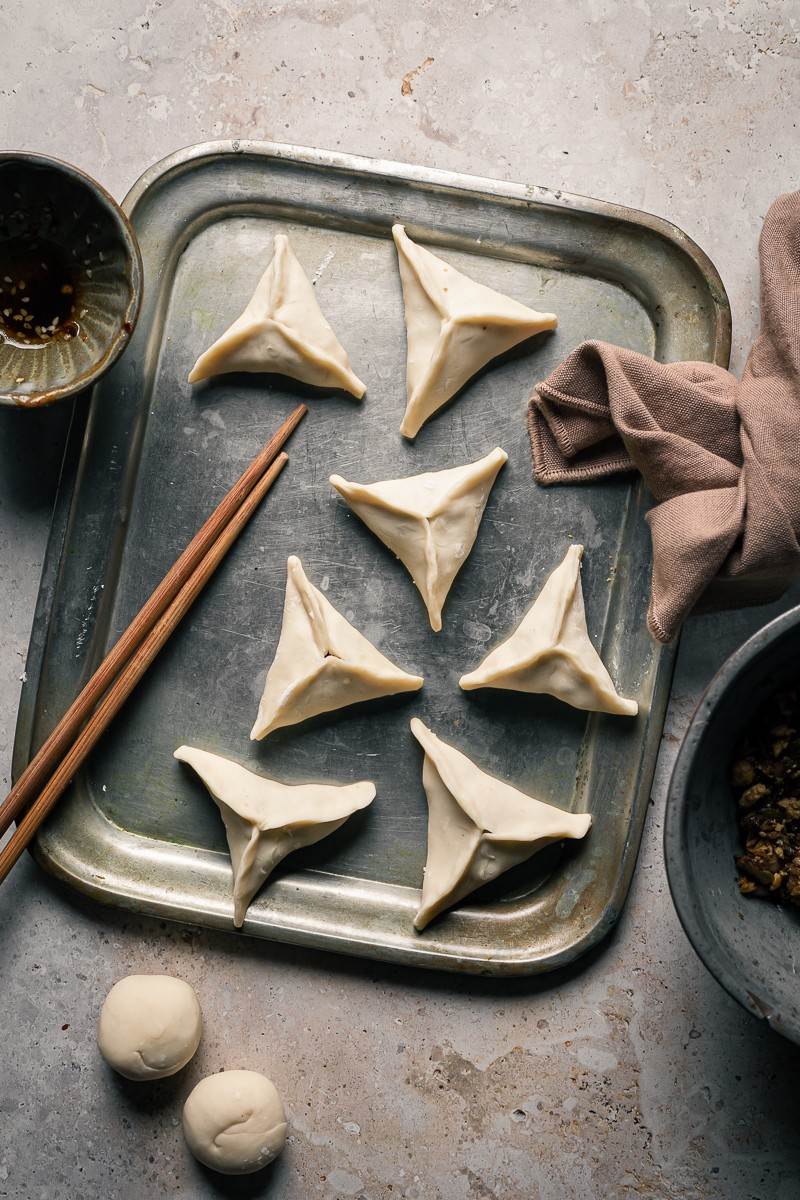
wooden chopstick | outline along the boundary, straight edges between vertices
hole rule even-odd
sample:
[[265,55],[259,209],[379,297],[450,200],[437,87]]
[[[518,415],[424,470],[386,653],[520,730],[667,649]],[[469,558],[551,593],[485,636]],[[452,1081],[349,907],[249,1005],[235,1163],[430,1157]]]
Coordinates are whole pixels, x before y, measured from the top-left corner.
[[162,615],[135,651],[109,688],[46,785],[21,820],[12,836],[0,850],[0,884],[2,882],[89,754],[220,564],[288,461],[288,456],[282,451],[258,481]]
[[123,633],[23,772],[0,807],[0,838],[21,811],[34,799],[73,741],[100,698],[192,574],[207,552],[307,412],[307,407],[301,403],[281,426],[200,529]]

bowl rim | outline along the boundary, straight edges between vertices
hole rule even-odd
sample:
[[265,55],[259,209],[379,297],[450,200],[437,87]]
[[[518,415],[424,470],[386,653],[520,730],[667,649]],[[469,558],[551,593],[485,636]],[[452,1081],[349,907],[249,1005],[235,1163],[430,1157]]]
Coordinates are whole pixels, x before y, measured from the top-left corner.
[[52,167],[86,187],[92,192],[116,225],[128,257],[128,271],[131,287],[131,298],[125,314],[123,327],[118,329],[107,352],[91,369],[74,380],[59,387],[32,393],[21,393],[10,390],[0,390],[0,404],[19,409],[41,408],[78,393],[91,388],[116,360],[130,341],[140,315],[143,286],[143,264],[140,248],[130,220],[114,197],[92,176],[73,164],[59,158],[38,152],[22,150],[0,150],[0,166],[9,161]]
[[693,904],[694,878],[682,848],[688,808],[688,779],[707,729],[714,717],[721,702],[735,685],[743,669],[760,658],[768,648],[800,627],[800,604],[772,620],[755,633],[725,660],[700,698],[676,757],[667,792],[663,842],[665,868],[672,901],[682,927],[695,952],[708,970],[728,993],[751,1014],[765,1021],[780,1034],[800,1045],[800,1023],[786,1016],[749,988],[740,966],[734,961],[726,944],[709,938]]

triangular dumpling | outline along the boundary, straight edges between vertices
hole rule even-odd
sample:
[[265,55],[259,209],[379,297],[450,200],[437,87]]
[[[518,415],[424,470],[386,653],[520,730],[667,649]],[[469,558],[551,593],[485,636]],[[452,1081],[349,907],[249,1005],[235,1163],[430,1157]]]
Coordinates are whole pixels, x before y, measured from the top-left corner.
[[580,563],[584,546],[571,545],[561,564],[552,572],[535,601],[513,633],[490,653],[476,669],[461,678],[460,685],[465,691],[488,687],[531,693],[547,693],[577,708],[633,717],[638,711],[637,702],[619,696],[609,675],[588,635],[580,576]]
[[275,236],[273,257],[243,313],[214,344],[199,357],[187,379],[193,383],[221,373],[238,372],[269,372],[285,375],[320,388],[341,388],[360,399],[365,393],[365,386],[352,371],[347,354],[339,342],[319,307],[313,287],[294,254],[285,235]]
[[474,544],[487,500],[496,477],[508,456],[502,449],[496,448],[482,459],[464,466],[366,485],[349,482],[335,474],[329,480],[361,519],[405,565],[424,600],[433,630],[442,629],[441,611],[450,588]]
[[423,678],[404,671],[379,652],[373,644],[349,623],[309,581],[298,558],[292,555],[287,562],[287,578],[281,634],[273,662],[268,672],[251,738],[259,741],[272,731],[354,703],[404,692],[415,691],[423,686]]
[[411,731],[424,749],[423,780],[429,807],[427,855],[420,908],[413,923],[421,931],[434,917],[486,883],[532,856],[536,851],[557,840],[583,838],[592,823],[590,814],[572,814],[537,800],[481,770],[469,758],[434,735],[417,717],[411,720]]
[[552,313],[540,313],[465,276],[423,247],[410,240],[401,224],[396,224],[392,230],[397,250],[404,299],[407,334],[407,407],[399,430],[405,437],[414,438],[428,418],[454,396],[471,377],[491,360],[535,334],[556,327],[558,318]]
[[241,927],[249,903],[276,866],[290,852],[316,843],[338,828],[355,812],[368,806],[376,796],[374,783],[366,781],[345,785],[321,784],[289,785],[260,776],[225,758],[193,747],[181,746],[174,754],[175,758],[191,766],[203,781],[219,808],[225,825],[233,868],[234,925]]

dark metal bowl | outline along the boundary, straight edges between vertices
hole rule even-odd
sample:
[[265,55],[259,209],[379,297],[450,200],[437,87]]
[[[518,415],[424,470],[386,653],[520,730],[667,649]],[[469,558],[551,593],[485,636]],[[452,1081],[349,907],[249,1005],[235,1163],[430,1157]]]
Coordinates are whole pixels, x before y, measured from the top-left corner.
[[90,177],[67,163],[28,152],[0,152],[0,404],[28,407],[47,405],[92,385],[126,347],[138,317],[142,284],[142,264],[137,242],[126,217],[111,196]]
[[679,918],[696,952],[717,980],[745,1008],[791,1040],[800,1044],[800,982],[793,966],[800,951],[800,911],[740,895],[734,858],[739,849],[735,802],[730,784],[730,769],[735,748],[748,723],[776,689],[791,681],[796,683],[800,669],[800,610],[799,606],[772,621],[753,636],[723,664],[699,703],[678,755],[668,793],[664,846],[669,885]]

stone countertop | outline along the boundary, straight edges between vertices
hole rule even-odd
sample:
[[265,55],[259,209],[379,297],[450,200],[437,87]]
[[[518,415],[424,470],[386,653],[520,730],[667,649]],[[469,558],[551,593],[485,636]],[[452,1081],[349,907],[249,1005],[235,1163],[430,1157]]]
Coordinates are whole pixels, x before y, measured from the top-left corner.
[[[685,631],[640,861],[625,914],[605,946],[572,969],[538,980],[495,983],[417,973],[174,926],[99,908],[59,887],[24,859],[0,893],[0,993],[3,997],[0,1197],[52,1200],[243,1197],[481,1200],[684,1200],[792,1200],[800,1194],[796,1096],[800,1053],[737,1008],[697,961],[673,914],[662,866],[661,839],[665,788],[677,746],[700,692],[726,654],[791,600],[767,609],[692,620]],[[763,0],[721,2],[438,0],[253,3],[240,0],[71,0],[59,6],[34,1],[0,7],[0,131],[4,144],[52,153],[80,164],[121,197],[146,166],[181,145],[225,136],[285,141],[554,186],[653,211],[678,223],[709,253],[723,275],[734,311],[734,369],[740,369],[757,324],[757,233],[770,200],[797,183],[800,9]],[[6,789],[20,682],[68,413],[65,408],[39,413],[0,412],[0,784]],[[93,1043],[98,1006],[114,979],[134,970],[175,972],[196,986],[206,1017],[205,1041],[188,1072],[144,1091],[109,1074]],[[285,1096],[291,1123],[289,1151],[264,1176],[230,1181],[197,1167],[182,1142],[179,1103],[200,1075],[235,1065],[263,1066]]]

